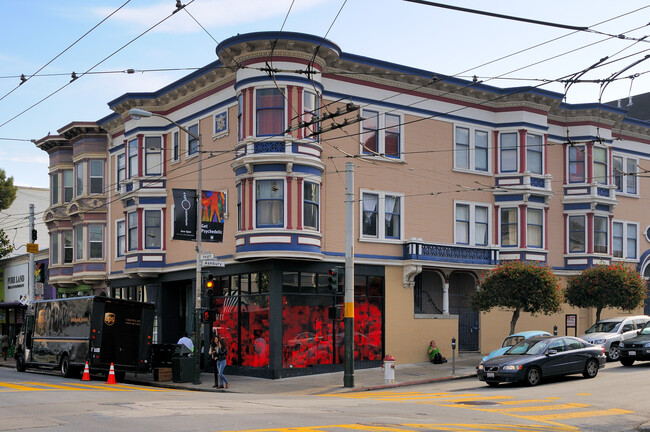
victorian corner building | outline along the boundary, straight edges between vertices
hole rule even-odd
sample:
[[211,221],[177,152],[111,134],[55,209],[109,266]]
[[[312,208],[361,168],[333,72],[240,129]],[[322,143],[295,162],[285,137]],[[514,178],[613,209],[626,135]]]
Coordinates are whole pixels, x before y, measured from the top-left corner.
[[[58,295],[97,294],[152,302],[156,304],[155,343],[175,343],[184,332],[192,333],[197,263],[196,189],[201,180],[202,253],[225,265],[205,267],[216,283],[210,293],[198,286],[204,306],[217,310],[213,323],[202,326],[205,344],[215,332],[228,339],[230,372],[275,378],[291,375],[342,370],[344,329],[337,312],[343,305],[346,230],[354,230],[354,354],[356,367],[376,366],[389,353],[401,363],[426,361],[426,347],[432,338],[449,355],[454,337],[460,351],[490,351],[508,334],[510,311],[479,314],[468,305],[482,274],[504,260],[531,260],[551,267],[562,280],[594,264],[621,262],[648,276],[650,181],[637,173],[650,163],[650,122],[627,118],[625,109],[603,104],[568,105],[562,95],[537,88],[498,88],[343,52],[334,42],[306,34],[275,32],[237,35],[218,44],[216,61],[153,93],[127,93],[107,103],[113,113],[95,122],[73,122],[35,143],[50,156],[51,197],[44,219],[50,233],[49,283],[57,288]],[[594,322],[594,311],[566,308],[558,315],[519,318],[519,329],[565,330],[565,315],[576,314],[578,335]],[[354,224],[345,226],[346,165],[354,165]],[[328,271],[339,268],[339,289],[328,284]],[[129,113],[134,107],[154,114],[139,119]]]

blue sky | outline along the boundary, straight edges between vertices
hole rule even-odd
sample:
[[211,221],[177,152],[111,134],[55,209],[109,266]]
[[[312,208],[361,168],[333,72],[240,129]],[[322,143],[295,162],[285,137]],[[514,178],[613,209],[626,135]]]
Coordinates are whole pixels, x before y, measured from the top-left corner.
[[[20,186],[48,187],[48,156],[30,141],[42,138],[73,121],[95,121],[111,113],[106,103],[130,91],[154,91],[214,60],[216,43],[239,33],[259,31],[293,31],[325,36],[346,52],[469,79],[474,75],[494,86],[509,87],[541,84],[587,68],[605,56],[610,56],[609,64],[587,73],[583,79],[606,79],[650,53],[650,42],[606,36],[623,34],[631,38],[640,38],[650,33],[650,5],[641,1],[614,2],[597,0],[536,2],[503,0],[492,2],[443,0],[448,4],[543,21],[590,28],[607,34],[589,33],[477,15],[398,0],[186,0],[187,12],[181,11],[136,40],[132,40],[175,10],[176,0],[68,0],[55,2],[50,0],[4,1],[0,24],[0,125],[0,166]],[[649,59],[623,73],[620,79],[608,85],[601,96],[603,102],[650,91]],[[569,103],[598,102],[601,89],[597,82],[572,85],[566,96]],[[564,94],[564,84],[548,83],[541,88]],[[49,65],[19,87],[20,75],[30,76],[56,57]],[[109,18],[65,52],[68,47],[111,14]],[[72,72],[81,75],[92,68],[92,72],[70,83]],[[126,69],[135,69],[135,74],[125,74]]]

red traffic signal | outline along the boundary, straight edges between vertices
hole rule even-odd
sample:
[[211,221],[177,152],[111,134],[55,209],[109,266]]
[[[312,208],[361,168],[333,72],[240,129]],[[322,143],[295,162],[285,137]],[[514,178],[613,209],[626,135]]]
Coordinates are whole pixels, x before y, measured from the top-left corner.
[[335,267],[328,270],[328,283],[329,289],[333,292],[337,292],[338,290],[338,268]]
[[203,323],[207,323],[211,324],[215,321],[216,317],[216,311],[215,311],[211,309],[203,309],[202,311],[201,320]]

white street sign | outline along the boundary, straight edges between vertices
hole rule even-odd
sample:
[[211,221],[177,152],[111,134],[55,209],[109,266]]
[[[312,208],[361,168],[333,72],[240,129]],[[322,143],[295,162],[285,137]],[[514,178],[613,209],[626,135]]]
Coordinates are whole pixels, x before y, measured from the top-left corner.
[[225,267],[225,263],[217,260],[202,260],[202,264],[201,262],[202,267]]
[[208,252],[200,255],[201,260],[210,260],[214,258],[214,255],[211,253]]

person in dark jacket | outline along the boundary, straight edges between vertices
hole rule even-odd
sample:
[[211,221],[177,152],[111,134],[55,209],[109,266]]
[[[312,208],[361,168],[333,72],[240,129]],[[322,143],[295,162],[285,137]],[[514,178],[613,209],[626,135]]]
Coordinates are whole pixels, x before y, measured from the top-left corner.
[[214,380],[215,384],[212,386],[219,389],[219,372],[217,363],[218,359],[219,337],[215,336],[210,342],[209,355],[211,359],[214,373]]
[[220,381],[218,388],[222,388],[229,389],[229,383],[225,376],[224,377],[223,371],[227,363],[227,358],[228,350],[226,344],[225,338],[222,337],[220,338],[217,337],[219,340],[216,352],[217,359],[216,363],[218,372],[218,377]]

